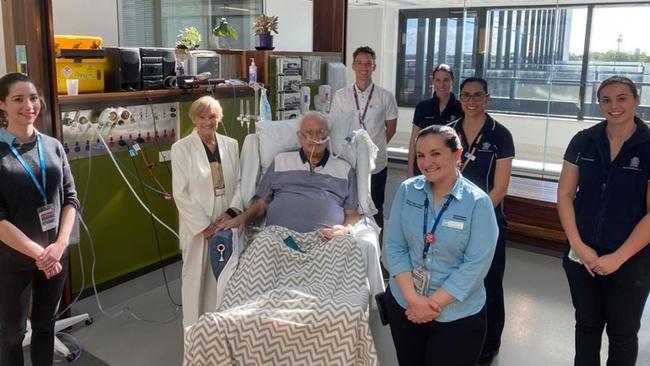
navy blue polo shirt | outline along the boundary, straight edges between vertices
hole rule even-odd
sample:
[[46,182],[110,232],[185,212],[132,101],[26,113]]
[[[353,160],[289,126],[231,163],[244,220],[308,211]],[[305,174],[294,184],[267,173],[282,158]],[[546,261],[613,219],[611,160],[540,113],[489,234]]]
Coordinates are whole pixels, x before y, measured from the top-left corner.
[[[454,128],[460,138],[464,151],[461,163],[461,167],[465,163],[468,158],[468,153],[473,152],[475,159],[468,162],[461,174],[488,194],[494,188],[494,179],[497,160],[515,157],[515,149],[512,135],[506,127],[499,123],[486,113],[486,120],[475,141],[468,141],[463,128],[464,119],[460,119],[449,124],[450,127]],[[501,204],[495,208],[498,215],[503,215]]]
[[579,170],[578,188],[574,202],[574,206],[577,228],[582,239],[589,247],[609,251],[613,251],[620,247],[629,236],[637,224],[647,214],[646,199],[647,189],[650,178],[650,130],[641,119],[635,118],[637,128],[635,132],[623,145],[615,159],[611,162],[609,141],[606,134],[606,120],[575,135],[569,144],[564,156],[566,162],[578,166]]
[[435,124],[441,125],[445,125],[459,118],[463,117],[464,114],[460,103],[456,98],[454,94],[450,92],[450,98],[444,110],[440,113],[439,104],[439,99],[434,93],[433,98],[422,101],[418,103],[415,109],[413,121],[414,125],[422,129]]

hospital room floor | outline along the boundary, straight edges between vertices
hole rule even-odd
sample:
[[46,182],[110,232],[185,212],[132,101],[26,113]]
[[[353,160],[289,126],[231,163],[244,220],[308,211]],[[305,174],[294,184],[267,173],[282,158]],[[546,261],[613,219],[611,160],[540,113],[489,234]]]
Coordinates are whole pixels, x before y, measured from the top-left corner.
[[[493,365],[498,366],[526,366],[572,365],[573,349],[573,309],[565,276],[558,256],[531,250],[513,243],[509,243],[504,284],[506,300],[506,321],[501,350]],[[180,314],[168,298],[160,269],[159,270],[99,293],[104,310],[113,315],[128,307],[129,311],[144,320],[138,321],[125,313],[112,317],[100,313],[94,297],[85,298],[74,305],[74,313],[89,312],[95,321],[91,326],[79,325],[72,333],[81,343],[84,350],[112,366],[168,366],[178,366],[182,364],[182,330]],[[389,328],[381,326],[376,313],[371,311],[370,318],[371,327],[381,366],[397,365]],[[639,357],[636,365],[650,365],[650,301],[646,306],[639,335]],[[175,301],[180,301],[180,263],[175,263],[167,267],[167,275],[170,280],[170,292]],[[403,171],[392,168],[387,189],[387,197],[391,197],[403,175]],[[607,341],[604,336],[602,358],[606,358]],[[388,199],[386,207],[391,207]]]

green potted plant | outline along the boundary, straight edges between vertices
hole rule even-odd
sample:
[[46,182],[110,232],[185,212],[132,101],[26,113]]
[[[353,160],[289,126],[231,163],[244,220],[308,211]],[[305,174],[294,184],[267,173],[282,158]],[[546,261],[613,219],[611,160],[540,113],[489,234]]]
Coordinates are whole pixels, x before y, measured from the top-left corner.
[[259,36],[259,42],[260,44],[259,49],[268,50],[273,49],[273,37],[272,32],[278,34],[278,16],[268,16],[263,14],[257,17],[253,25],[253,29],[255,34]]
[[230,40],[238,40],[238,32],[234,27],[230,26],[226,18],[222,17],[220,20],[219,25],[212,29],[212,33],[216,40],[216,44],[217,48],[223,48],[227,49],[230,48]]
[[180,49],[193,50],[199,48],[200,43],[202,39],[201,34],[197,28],[193,26],[187,27],[181,30],[177,36],[176,48]]

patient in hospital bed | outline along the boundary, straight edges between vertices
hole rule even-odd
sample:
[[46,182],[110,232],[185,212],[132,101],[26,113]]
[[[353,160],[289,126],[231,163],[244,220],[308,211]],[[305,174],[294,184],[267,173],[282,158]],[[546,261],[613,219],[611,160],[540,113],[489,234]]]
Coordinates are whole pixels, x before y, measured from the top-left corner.
[[249,207],[243,213],[221,225],[219,229],[238,228],[241,233],[246,224],[265,219],[265,229],[256,235],[239,259],[236,271],[229,280],[218,312],[205,314],[196,325],[186,328],[184,365],[377,365],[377,359],[368,324],[369,285],[368,278],[368,256],[351,235],[360,218],[358,186],[354,168],[348,162],[333,157],[329,147],[330,132],[326,117],[317,113],[307,113],[300,122],[297,131],[300,149],[276,154],[262,178]]
[[297,134],[302,147],[298,150],[279,154],[264,175],[257,189],[253,204],[240,215],[220,225],[218,229],[238,227],[241,232],[247,222],[266,217],[266,225],[279,225],[303,233],[320,229],[327,239],[340,235],[350,235],[351,226],[359,220],[355,172],[349,163],[341,159],[330,159],[330,153],[328,149],[329,132],[327,121],[323,115],[313,112],[305,115],[301,121]]

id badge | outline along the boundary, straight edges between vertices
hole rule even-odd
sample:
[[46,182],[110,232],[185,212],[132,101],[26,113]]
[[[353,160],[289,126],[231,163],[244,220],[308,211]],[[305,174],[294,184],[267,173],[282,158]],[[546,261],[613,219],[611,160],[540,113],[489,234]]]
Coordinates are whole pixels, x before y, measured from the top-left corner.
[[429,287],[430,277],[429,273],[425,271],[421,268],[417,268],[412,271],[412,274],[415,291],[422,296],[426,296],[426,293]]
[[41,226],[43,232],[46,232],[55,228],[56,228],[56,216],[54,210],[54,204],[47,204],[37,209],[37,214],[38,214]]

